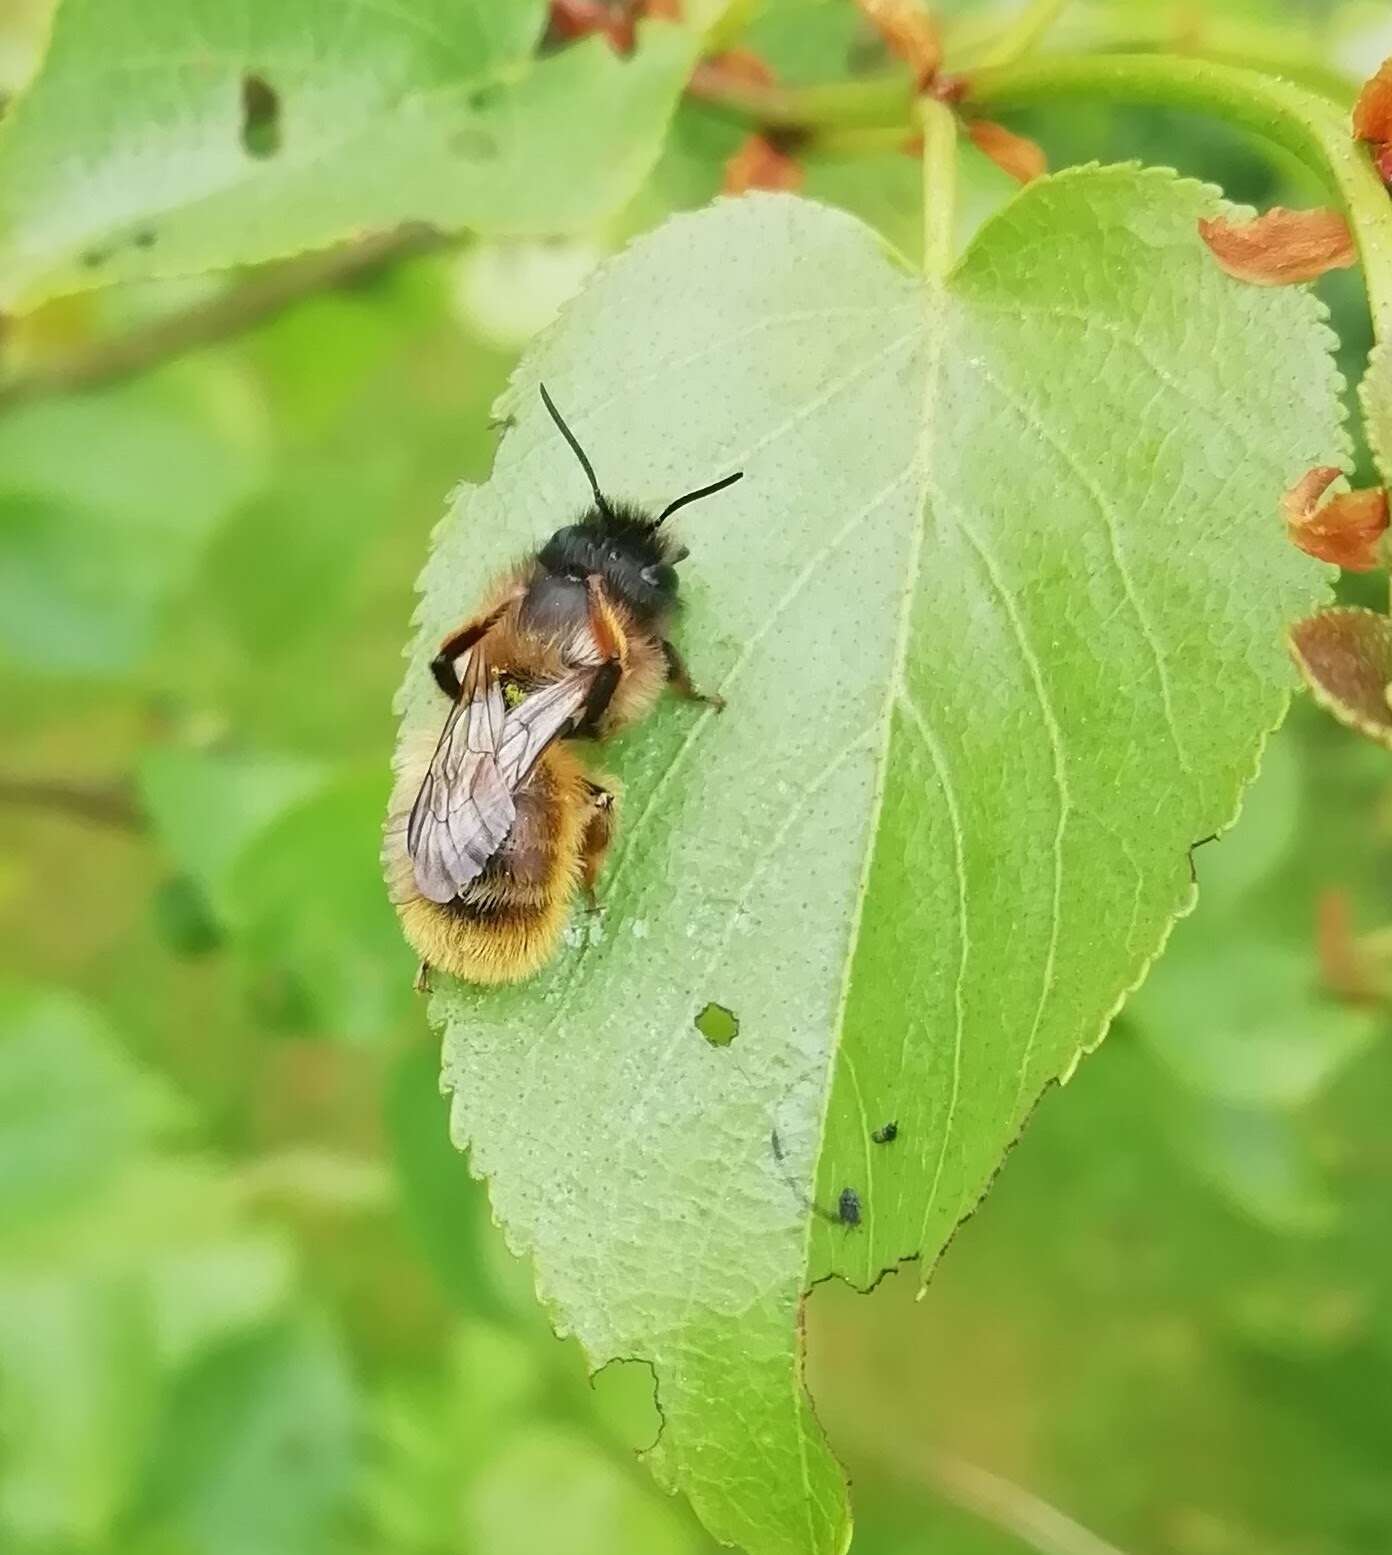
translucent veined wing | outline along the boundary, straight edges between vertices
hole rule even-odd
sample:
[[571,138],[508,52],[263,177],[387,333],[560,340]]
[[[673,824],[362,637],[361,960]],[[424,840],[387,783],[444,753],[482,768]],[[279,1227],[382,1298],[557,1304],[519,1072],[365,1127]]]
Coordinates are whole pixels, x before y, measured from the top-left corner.
[[408,821],[406,841],[418,889],[430,900],[446,903],[479,874],[510,831],[516,813],[510,793],[497,768],[496,753],[503,734],[507,710],[501,686],[489,670],[481,644],[471,650],[463,670],[459,697],[448,717]]
[[450,714],[408,820],[406,841],[417,888],[429,901],[449,902],[479,876],[507,839],[517,815],[512,795],[528,777],[546,746],[559,736],[584,705],[596,672],[588,667],[538,689],[508,711],[499,677],[490,670],[481,644],[471,650],[462,675],[460,697]]
[[551,682],[529,693],[508,713],[497,753],[498,767],[509,790],[516,791],[546,747],[567,729],[584,707],[598,670],[588,667],[575,670],[558,681]]

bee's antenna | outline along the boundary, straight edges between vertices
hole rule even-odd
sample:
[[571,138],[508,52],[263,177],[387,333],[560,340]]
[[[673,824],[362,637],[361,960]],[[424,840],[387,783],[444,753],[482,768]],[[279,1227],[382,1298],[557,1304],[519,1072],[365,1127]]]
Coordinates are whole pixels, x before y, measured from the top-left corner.
[[714,483],[687,493],[670,503],[653,522],[653,528],[658,527],[675,512],[684,506],[716,493],[740,481],[743,477],[743,472],[739,471]]
[[597,507],[606,517],[613,518],[612,511],[598,484],[592,465],[578,441],[565,422],[551,398],[544,384],[539,384],[541,397],[551,418],[578,459],[591,485]]

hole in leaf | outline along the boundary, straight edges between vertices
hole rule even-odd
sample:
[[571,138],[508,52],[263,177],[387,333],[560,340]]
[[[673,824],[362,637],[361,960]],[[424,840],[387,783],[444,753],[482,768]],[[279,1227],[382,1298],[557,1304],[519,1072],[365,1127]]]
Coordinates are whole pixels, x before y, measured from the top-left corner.
[[596,1410],[605,1426],[635,1451],[640,1453],[650,1451],[660,1438],[664,1425],[658,1399],[656,1372],[651,1362],[643,1359],[613,1358],[591,1375],[590,1383],[595,1396]]
[[739,1022],[737,1016],[729,1009],[713,1001],[706,1004],[695,1018],[695,1027],[712,1046],[722,1047],[729,1045],[739,1033]]
[[241,142],[247,154],[258,159],[266,159],[275,155],[281,147],[280,103],[279,95],[262,76],[249,72],[242,77],[242,115]]

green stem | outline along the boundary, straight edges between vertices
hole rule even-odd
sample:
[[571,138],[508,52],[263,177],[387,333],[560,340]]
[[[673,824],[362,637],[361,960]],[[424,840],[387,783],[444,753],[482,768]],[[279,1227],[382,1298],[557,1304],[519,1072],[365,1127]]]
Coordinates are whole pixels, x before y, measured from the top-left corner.
[[980,59],[981,66],[1006,66],[1030,54],[1066,8],[1070,0],[1029,0],[1017,17],[1012,20],[983,52]]
[[922,167],[923,215],[923,270],[930,279],[942,281],[950,270],[954,256],[953,242],[955,221],[957,162],[957,123],[955,115],[946,105],[932,98],[922,98],[917,107],[923,138]]
[[688,95],[721,112],[767,127],[805,129],[908,125],[915,95],[914,86],[905,71],[888,72],[848,81],[809,86],[787,87],[744,80],[724,72],[717,62],[706,61],[697,68],[688,86]]
[[972,73],[969,106],[992,110],[1024,107],[1078,93],[1126,103],[1146,102],[1188,109],[1218,117],[1288,149],[1333,186],[1343,199],[1361,253],[1376,339],[1392,341],[1392,202],[1365,149],[1353,140],[1345,112],[1316,94],[1260,72],[1200,59],[1158,55],[1082,55],[1038,58]]

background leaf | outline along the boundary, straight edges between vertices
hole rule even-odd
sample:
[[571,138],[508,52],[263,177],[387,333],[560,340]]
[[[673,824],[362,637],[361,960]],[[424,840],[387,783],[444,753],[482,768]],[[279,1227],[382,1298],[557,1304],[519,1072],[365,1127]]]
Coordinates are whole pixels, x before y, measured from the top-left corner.
[[232,11],[213,0],[171,7],[158,0],[63,0],[43,68],[0,134],[0,212],[8,237],[0,263],[0,303],[7,307],[115,281],[209,270],[278,256],[412,220],[498,232],[555,232],[586,224],[623,203],[655,159],[666,122],[696,55],[697,33],[667,23],[646,26],[634,57],[621,62],[598,37],[539,60],[534,55],[546,10],[542,0],[402,0],[388,9],[304,0]]
[[159,1480],[150,1490],[159,1517],[176,1541],[210,1555],[307,1555],[331,1547],[337,1520],[344,1507],[353,1461],[354,1401],[342,1351],[322,1325],[307,1317],[230,1346],[210,1357],[187,1380],[184,1397],[175,1399],[166,1427],[168,1437]]
[[8,657],[51,671],[111,678],[143,659],[153,644],[170,596],[193,575],[203,547],[219,520],[254,490],[259,480],[265,429],[254,408],[236,393],[220,393],[217,382],[189,385],[175,377],[80,399],[21,406],[0,420],[0,648]]
[[[693,548],[683,635],[697,681],[729,697],[725,715],[669,707],[613,754],[625,786],[619,843],[604,880],[608,909],[533,986],[481,996],[453,988],[438,996],[457,1126],[517,1248],[535,1256],[542,1292],[596,1364],[619,1355],[653,1362],[666,1426],[653,1460],[717,1535],[762,1552],[840,1550],[846,1537],[842,1485],[798,1388],[797,1307],[807,1282],[833,1268],[863,1285],[911,1254],[931,1258],[979,1196],[1040,1092],[1094,1043],[1190,898],[1189,844],[1227,824],[1290,686],[1280,626],[1319,596],[1319,571],[1278,541],[1271,515],[1294,471],[1345,457],[1328,336],[1307,297],[1245,290],[1208,268],[1194,225],[1213,195],[1164,175],[1114,168],[1040,182],[983,231],[944,294],[907,277],[857,223],[802,201],[751,198],[667,227],[607,268],[529,359],[502,407],[516,418],[487,487],[464,493],[433,554],[403,707],[407,731],[440,721],[424,661],[487,574],[582,501],[580,475],[533,400],[544,377],[611,489],[644,501],[742,466],[746,481],[682,527]],[[741,1035],[717,1051],[694,1025],[712,999],[737,1015]],[[856,1230],[814,1217],[849,1184],[864,1208]],[[880,1148],[869,1134],[893,1118],[900,1137]]]
[[179,1119],[178,1101],[158,1078],[141,1071],[119,1047],[102,1019],[74,997],[17,986],[0,987],[0,1225],[11,1235],[36,1218],[67,1209],[103,1188],[157,1134]]

